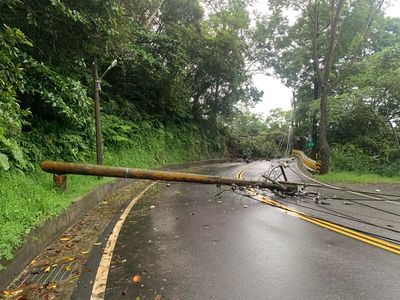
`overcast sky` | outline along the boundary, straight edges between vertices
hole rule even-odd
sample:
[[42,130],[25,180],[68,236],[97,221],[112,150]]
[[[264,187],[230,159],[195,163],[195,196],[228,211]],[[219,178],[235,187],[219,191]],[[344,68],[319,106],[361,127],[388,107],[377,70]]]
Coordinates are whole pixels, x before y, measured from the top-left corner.
[[[276,108],[281,108],[285,110],[289,110],[291,108],[292,90],[289,89],[282,84],[279,79],[278,79],[264,75],[255,75],[253,79],[258,89],[264,91],[263,101],[250,110],[254,113],[258,113],[266,116],[271,109]],[[393,17],[400,17],[400,0],[392,0],[389,8],[386,9],[386,15]],[[268,1],[264,0],[258,0],[254,7],[257,11],[265,13],[268,9]]]

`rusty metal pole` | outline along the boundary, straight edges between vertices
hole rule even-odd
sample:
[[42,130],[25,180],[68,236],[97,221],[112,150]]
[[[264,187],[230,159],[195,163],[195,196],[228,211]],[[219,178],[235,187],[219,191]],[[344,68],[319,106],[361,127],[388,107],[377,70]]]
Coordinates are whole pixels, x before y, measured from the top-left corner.
[[65,174],[53,174],[53,185],[58,188],[62,191],[65,191],[67,187],[67,175]]
[[102,166],[103,162],[103,154],[102,143],[101,122],[100,112],[99,91],[101,90],[100,79],[98,75],[97,60],[96,58],[93,64],[93,68],[94,90],[94,101],[95,119],[96,141],[96,150],[97,164]]
[[281,182],[278,184],[269,182],[261,181],[243,180],[223,177],[177,172],[173,172],[154,170],[137,169],[120,167],[113,167],[84,164],[69,163],[50,161],[45,161],[40,164],[42,170],[50,173],[61,174],[72,174],[111,177],[157,180],[180,182],[186,182],[223,185],[234,185],[246,187],[254,187],[272,189],[283,191],[292,191],[297,190],[297,183]]

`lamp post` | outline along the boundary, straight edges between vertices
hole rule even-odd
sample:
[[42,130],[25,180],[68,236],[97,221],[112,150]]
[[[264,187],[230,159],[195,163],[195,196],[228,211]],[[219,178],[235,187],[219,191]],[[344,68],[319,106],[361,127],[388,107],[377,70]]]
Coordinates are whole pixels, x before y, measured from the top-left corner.
[[101,129],[100,106],[99,97],[99,93],[101,89],[101,81],[105,74],[112,68],[116,66],[118,60],[114,60],[104,73],[99,77],[98,74],[97,59],[93,63],[93,68],[94,90],[94,98],[95,120],[96,142],[96,156],[98,166],[103,164],[102,136]]

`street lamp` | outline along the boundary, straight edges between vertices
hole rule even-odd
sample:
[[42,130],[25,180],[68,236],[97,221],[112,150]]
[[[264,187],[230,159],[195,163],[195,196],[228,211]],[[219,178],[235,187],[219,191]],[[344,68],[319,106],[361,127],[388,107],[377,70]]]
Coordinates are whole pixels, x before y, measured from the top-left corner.
[[101,127],[100,109],[99,96],[99,92],[101,89],[101,81],[104,76],[109,70],[117,65],[117,60],[115,59],[102,75],[99,78],[98,74],[97,59],[93,63],[93,67],[94,89],[94,97],[95,119],[96,141],[96,150],[97,164],[102,166],[103,162],[102,138]]

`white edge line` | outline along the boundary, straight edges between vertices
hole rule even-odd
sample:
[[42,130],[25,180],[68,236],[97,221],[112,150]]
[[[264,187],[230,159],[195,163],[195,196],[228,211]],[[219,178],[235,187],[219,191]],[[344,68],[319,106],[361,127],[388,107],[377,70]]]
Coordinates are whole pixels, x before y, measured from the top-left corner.
[[150,188],[154,186],[158,182],[154,182],[148,186],[139,194],[133,199],[125,209],[114,227],[105,247],[103,253],[98,270],[97,271],[92,290],[91,300],[103,300],[104,298],[106,287],[109,270],[113,254],[117,239],[123,224],[132,208],[136,203]]

